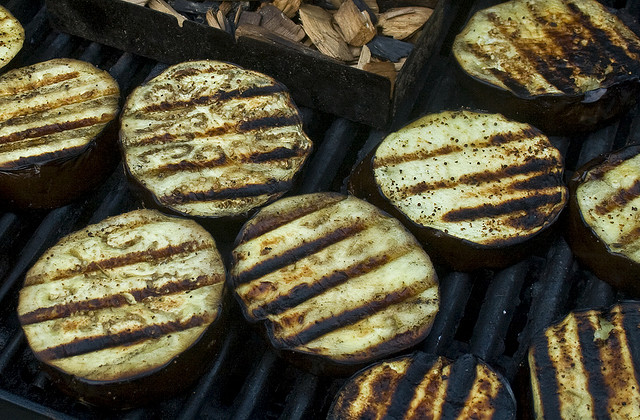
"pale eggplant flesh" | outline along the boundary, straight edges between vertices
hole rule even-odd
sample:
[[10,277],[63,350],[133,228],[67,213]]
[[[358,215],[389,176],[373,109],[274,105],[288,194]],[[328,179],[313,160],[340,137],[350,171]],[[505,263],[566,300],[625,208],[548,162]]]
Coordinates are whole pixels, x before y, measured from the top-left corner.
[[532,124],[550,134],[568,134],[593,130],[618,117],[635,103],[640,89],[640,37],[619,18],[596,0],[511,0],[475,13],[455,40],[452,48],[457,64],[462,71],[462,79],[476,94],[480,106]]
[[567,189],[563,180],[564,163],[562,155],[541,132],[530,125],[509,120],[501,115],[461,110],[427,115],[388,135],[354,170],[350,177],[349,188],[352,193],[374,203],[397,217],[413,232],[436,262],[460,271],[467,271],[485,267],[498,268],[508,265],[530,254],[540,241],[544,241],[567,202]]
[[24,29],[19,21],[4,7],[0,5],[0,69],[6,66],[21,50],[23,46],[25,38],[25,34]]
[[27,273],[19,294],[18,317],[33,354],[61,387],[85,402],[121,408],[139,405],[179,392],[196,379],[201,371],[201,365],[211,358],[222,335],[221,326],[225,268],[215,242],[209,233],[193,221],[164,215],[154,210],[138,210],[112,217],[66,236],[43,254]]
[[335,193],[317,193],[281,199],[260,210],[244,227],[240,233],[233,251],[229,282],[246,318],[251,322],[263,325],[272,347],[298,365],[315,373],[345,375],[376,359],[409,348],[424,339],[429,331],[439,307],[439,291],[436,273],[430,259],[415,239],[399,222],[368,203],[354,197]]

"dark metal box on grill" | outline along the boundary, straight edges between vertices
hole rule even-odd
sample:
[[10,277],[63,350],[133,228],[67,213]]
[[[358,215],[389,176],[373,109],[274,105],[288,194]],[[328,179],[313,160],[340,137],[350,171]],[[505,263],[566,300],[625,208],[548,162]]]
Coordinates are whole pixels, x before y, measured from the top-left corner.
[[[388,78],[349,66],[309,48],[299,46],[257,32],[232,35],[224,31],[191,21],[185,21],[180,27],[176,18],[170,15],[120,0],[47,0],[47,6],[53,25],[63,31],[169,64],[191,59],[210,58],[228,61],[268,74],[286,85],[292,93],[297,104],[341,116],[354,121],[380,128],[388,124],[406,99],[411,102],[410,96],[416,93],[415,83],[421,69],[437,47],[437,35],[442,31],[452,6],[450,0],[417,0],[421,6],[434,7],[433,13],[423,28],[419,39],[396,78],[393,87]],[[417,3],[399,0],[398,6]],[[392,0],[389,6],[396,6]]]

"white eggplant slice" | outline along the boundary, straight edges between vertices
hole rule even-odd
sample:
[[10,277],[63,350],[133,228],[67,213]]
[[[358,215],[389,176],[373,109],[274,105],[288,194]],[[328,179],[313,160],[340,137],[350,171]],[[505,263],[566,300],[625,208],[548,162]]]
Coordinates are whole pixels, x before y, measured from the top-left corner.
[[634,103],[640,90],[640,39],[624,22],[596,0],[511,0],[475,13],[455,40],[452,49],[457,62],[466,76],[463,80],[471,83],[484,107],[533,124],[547,133],[564,133],[592,130],[618,116]]
[[370,204],[354,197],[333,193],[318,193],[282,199],[262,209],[244,226],[237,239],[229,280],[248,321],[263,323],[272,346],[307,369],[317,372],[352,373],[364,363],[407,348],[422,340],[430,329],[439,306],[439,292],[436,274],[429,258],[412,235],[397,221]]
[[640,296],[640,219],[638,210],[640,206],[640,146],[629,146],[619,150],[592,160],[577,171],[570,183],[571,196],[569,208],[570,212],[568,241],[573,251],[581,262],[601,279],[628,293]]
[[7,9],[0,5],[0,69],[7,65],[19,52],[22,48],[25,37],[24,29],[21,24]]
[[516,418],[516,404],[514,395],[507,381],[484,362],[471,355],[465,355],[453,362],[443,357],[418,352],[413,354],[381,362],[366,368],[352,376],[343,386],[334,399],[327,418],[331,420],[346,419],[352,420],[363,419],[469,419],[504,420]]
[[640,370],[640,306],[638,302],[622,302],[607,310],[592,310],[570,313],[566,318],[534,336],[529,352],[529,362],[535,418],[542,419],[633,419],[640,418],[640,385],[637,374]]
[[139,186],[147,203],[177,213],[203,218],[244,217],[254,209],[278,198],[292,187],[294,179],[311,151],[312,143],[303,131],[301,117],[286,88],[268,76],[230,64],[211,60],[178,63],[133,91],[126,101],[121,122],[121,141],[126,167],[134,183]]
[[30,348],[62,388],[91,403],[125,407],[137,405],[182,390],[201,373],[201,365],[211,357],[221,332],[222,307],[225,269],[213,238],[206,230],[193,221],[163,215],[156,210],[138,210],[113,217],[64,237],[41,257],[28,272],[19,296],[18,315]]
[[427,115],[389,135],[356,168],[350,178],[349,190],[356,195],[371,201],[400,219],[421,241],[434,261],[445,264],[457,270],[470,270],[482,267],[504,267],[528,254],[559,216],[567,201],[567,189],[563,182],[563,157],[544,135],[530,125],[509,120],[498,114],[479,113],[463,110]]

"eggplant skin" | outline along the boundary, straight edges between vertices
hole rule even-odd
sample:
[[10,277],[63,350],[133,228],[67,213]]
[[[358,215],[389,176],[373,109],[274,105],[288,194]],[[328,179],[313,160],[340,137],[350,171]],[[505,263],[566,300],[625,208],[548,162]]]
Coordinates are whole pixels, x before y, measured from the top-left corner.
[[457,37],[453,45],[453,52],[464,83],[475,93],[480,106],[532,124],[549,134],[569,134],[594,130],[618,117],[634,104],[640,91],[640,39],[624,22],[595,0],[512,0],[477,12]]
[[327,416],[327,420],[345,420],[397,418],[412,419],[454,418],[491,419],[516,419],[516,404],[514,395],[507,381],[484,362],[471,355],[464,355],[454,362],[443,357],[417,352],[411,354],[383,361],[370,366],[353,375],[341,388],[335,398]]
[[566,317],[533,336],[528,356],[534,412],[537,419],[598,419],[602,418],[623,419],[640,419],[640,386],[636,373],[640,367],[640,361],[638,353],[640,313],[640,303],[636,301],[624,301],[606,309],[595,309],[569,313]]
[[227,63],[211,60],[182,62],[171,66],[159,75],[135,89],[127,99],[121,116],[120,144],[127,173],[136,191],[142,192],[141,197],[148,205],[161,208],[165,211],[200,218],[247,218],[255,209],[275,200],[292,188],[296,177],[311,152],[312,142],[304,132],[300,114],[285,86],[266,75]]
[[56,59],[9,71],[0,77],[0,195],[3,199],[2,206],[9,209],[26,209],[53,208],[68,204],[98,186],[114,169],[119,159],[117,147],[117,116],[119,111],[120,93],[117,82],[107,73],[86,62],[70,59]]
[[459,271],[469,271],[481,268],[503,268],[529,255],[553,233],[552,228],[566,205],[568,193],[563,180],[564,165],[562,156],[543,134],[530,125],[509,120],[501,115],[461,110],[442,112],[425,116],[389,135],[355,167],[349,178],[348,187],[351,193],[369,201],[396,217],[418,238],[434,261]]
[[25,39],[24,29],[21,24],[7,9],[0,5],[0,69],[6,66],[21,50]]
[[640,146],[628,146],[621,149],[594,159],[576,171],[569,184],[570,191],[569,214],[567,238],[572,250],[581,263],[602,280],[631,295],[640,296],[640,256],[637,251],[640,240],[640,225],[637,211],[640,206]]
[[88,403],[120,408],[136,406],[180,392],[194,381],[202,371],[201,365],[214,357],[224,333],[223,328],[229,304],[224,287],[226,271],[214,240],[206,230],[193,221],[164,215],[154,210],[138,210],[112,217],[66,236],[42,255],[26,274],[24,284],[19,294],[18,317],[31,350],[55,382],[65,391]]
[[347,375],[373,360],[412,347],[422,340],[429,331],[439,307],[439,292],[437,276],[429,258],[412,235],[396,220],[370,204],[354,197],[336,193],[317,193],[281,199],[262,209],[247,222],[239,234],[232,255],[229,284],[248,321],[262,326],[272,347],[291,362],[316,374],[329,375]]

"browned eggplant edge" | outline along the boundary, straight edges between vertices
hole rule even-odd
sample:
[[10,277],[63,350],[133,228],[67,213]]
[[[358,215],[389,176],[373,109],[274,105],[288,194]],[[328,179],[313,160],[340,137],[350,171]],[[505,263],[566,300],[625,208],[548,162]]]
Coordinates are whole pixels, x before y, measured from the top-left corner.
[[181,393],[194,384],[200,376],[217,356],[224,339],[230,320],[232,302],[225,284],[221,299],[218,305],[218,313],[216,318],[191,346],[162,366],[134,376],[120,380],[98,381],[85,379],[68,373],[43,361],[39,361],[43,370],[62,391],[90,405],[121,410],[139,407],[171,397]]
[[49,209],[63,206],[72,202],[95,189],[113,172],[119,161],[119,155],[117,149],[118,125],[116,117],[95,137],[84,146],[73,150],[72,154],[56,155],[50,156],[44,159],[27,159],[21,166],[0,168],[0,195],[3,199],[0,207],[6,210]]
[[614,252],[601,240],[583,218],[579,208],[576,191],[587,175],[590,170],[606,162],[612,162],[625,160],[640,153],[640,145],[633,145],[596,157],[577,170],[569,182],[570,195],[566,238],[574,254],[581,263],[590,270],[599,278],[617,288],[640,298],[640,265],[624,255]]
[[483,245],[453,236],[437,229],[418,224],[412,220],[390,202],[384,195],[375,181],[373,170],[373,161],[378,145],[362,161],[357,164],[349,177],[348,184],[349,192],[379,207],[398,219],[419,241],[435,263],[449,267],[457,271],[467,272],[482,268],[498,269],[506,267],[519,261],[530,255],[542,245],[548,243],[557,232],[554,228],[566,208],[566,202],[562,209],[539,231],[526,237],[522,237],[496,245]]

